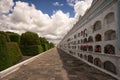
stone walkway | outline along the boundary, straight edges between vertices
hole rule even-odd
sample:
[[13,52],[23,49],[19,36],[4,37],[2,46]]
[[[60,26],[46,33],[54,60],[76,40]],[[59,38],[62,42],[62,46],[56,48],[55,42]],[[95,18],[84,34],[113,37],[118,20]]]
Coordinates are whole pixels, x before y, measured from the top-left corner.
[[21,69],[10,75],[2,79],[3,80],[117,80],[108,75],[92,67],[91,67],[83,62],[67,54],[62,51],[58,50],[55,48],[53,49],[52,49],[48,51],[40,57],[31,63],[27,65],[21,67]]

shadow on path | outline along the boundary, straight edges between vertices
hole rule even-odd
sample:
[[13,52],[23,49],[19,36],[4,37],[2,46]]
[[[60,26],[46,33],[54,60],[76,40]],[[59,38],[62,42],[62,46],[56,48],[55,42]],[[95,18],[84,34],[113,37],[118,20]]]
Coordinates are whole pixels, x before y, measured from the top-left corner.
[[70,55],[59,49],[58,48],[58,53],[61,59],[63,64],[63,68],[66,70],[68,78],[70,79],[68,80],[118,80],[114,78],[96,69],[83,62],[76,58]]

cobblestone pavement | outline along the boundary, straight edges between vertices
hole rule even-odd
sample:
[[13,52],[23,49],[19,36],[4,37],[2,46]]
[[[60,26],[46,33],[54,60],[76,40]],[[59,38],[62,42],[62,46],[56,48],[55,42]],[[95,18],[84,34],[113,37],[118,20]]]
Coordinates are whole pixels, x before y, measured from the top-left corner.
[[67,54],[62,51],[58,50],[55,48],[53,48],[42,55],[37,59],[31,63],[27,65],[23,66],[17,71],[2,79],[3,80],[117,80],[108,75],[92,67],[91,67],[83,62]]

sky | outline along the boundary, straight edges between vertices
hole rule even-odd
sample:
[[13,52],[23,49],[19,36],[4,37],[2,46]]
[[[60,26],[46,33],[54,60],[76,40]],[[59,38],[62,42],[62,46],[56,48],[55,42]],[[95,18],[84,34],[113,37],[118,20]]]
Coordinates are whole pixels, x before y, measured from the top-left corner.
[[55,44],[59,43],[59,42],[67,33],[73,26],[78,20],[81,15],[82,17],[91,5],[92,1],[93,0],[0,0],[0,30],[5,31],[10,31],[15,32],[21,34],[27,31],[30,31],[38,33],[39,36],[45,37],[51,42],[55,43]]

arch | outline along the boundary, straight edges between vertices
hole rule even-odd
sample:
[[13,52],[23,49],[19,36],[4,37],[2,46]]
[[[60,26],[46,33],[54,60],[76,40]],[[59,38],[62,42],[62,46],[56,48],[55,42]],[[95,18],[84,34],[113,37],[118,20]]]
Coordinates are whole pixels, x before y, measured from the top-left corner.
[[83,47],[83,51],[87,51],[87,46],[84,45]]
[[100,34],[97,34],[95,37],[95,41],[97,42],[102,40],[102,38]]
[[87,60],[87,56],[85,55],[84,54],[84,59]]
[[101,52],[101,46],[100,45],[96,45],[94,49],[95,52]]
[[83,37],[87,37],[87,29],[84,29],[83,33]]
[[104,69],[105,69],[115,74],[117,74],[115,65],[111,62],[110,61],[106,61],[105,63],[104,61]]
[[94,25],[93,26],[93,31],[96,31],[101,29],[101,21],[96,21]]
[[109,44],[105,46],[104,49],[104,53],[109,54],[115,54],[115,47],[112,45]]
[[88,62],[93,63],[93,56],[92,55],[88,55]]
[[80,50],[83,50],[83,45],[81,45],[80,48]]
[[84,43],[84,40],[81,39],[81,43]]
[[116,38],[116,31],[114,30],[109,30],[104,33],[104,37],[105,41],[111,40],[115,40]]
[[74,36],[74,39],[76,39],[77,35],[76,37],[76,33]]
[[82,32],[81,30],[81,36],[85,35],[84,34],[83,30]]
[[84,43],[87,43],[87,38],[85,38],[84,41]]
[[94,64],[99,67],[102,67],[102,63],[100,59],[99,58],[95,58],[94,60]]
[[111,12],[109,13],[105,16],[104,21],[106,25],[111,23],[114,22],[115,18],[114,16],[114,12]]
[[80,44],[80,40],[78,40],[78,44]]
[[79,38],[81,34],[81,33],[79,31],[78,36]]
[[80,50],[80,46],[78,46],[78,50]]
[[94,37],[90,36],[89,35],[88,42],[93,42],[93,38]]
[[77,53],[78,56],[81,56],[79,55],[81,54]]
[[88,49],[88,51],[93,51],[93,46],[89,46]]
[[83,58],[83,56],[84,55],[80,54],[80,58]]

